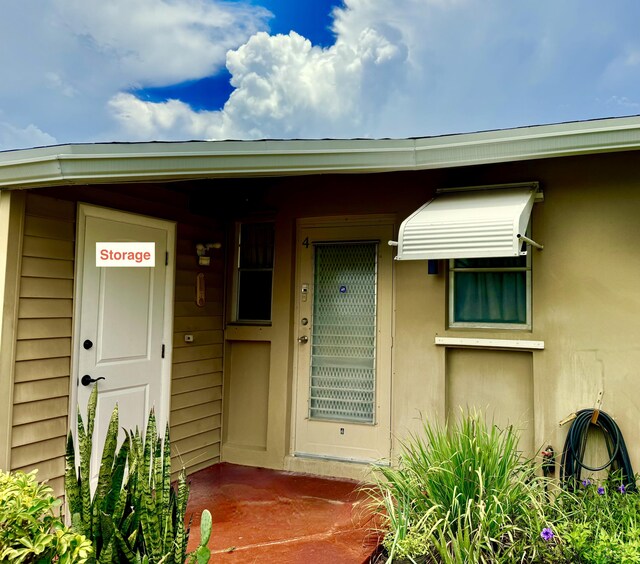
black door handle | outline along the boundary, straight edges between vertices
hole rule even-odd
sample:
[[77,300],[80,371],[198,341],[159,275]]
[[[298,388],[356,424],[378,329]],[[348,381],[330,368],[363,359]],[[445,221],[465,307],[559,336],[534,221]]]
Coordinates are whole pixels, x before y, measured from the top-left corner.
[[105,380],[105,378],[104,377],[92,378],[90,375],[86,374],[81,378],[81,384],[84,386],[88,386],[92,383],[94,383],[98,381],[99,380]]
[[88,339],[83,342],[83,348],[86,350],[88,350],[92,348],[93,344],[91,340]]

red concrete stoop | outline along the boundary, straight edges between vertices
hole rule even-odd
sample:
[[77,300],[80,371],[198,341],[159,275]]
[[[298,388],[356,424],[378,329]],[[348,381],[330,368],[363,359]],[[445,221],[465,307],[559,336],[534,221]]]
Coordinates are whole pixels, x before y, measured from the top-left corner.
[[365,507],[365,498],[358,490],[358,483],[348,480],[323,478],[286,472],[221,463],[191,475],[191,493],[186,518],[193,516],[189,546],[192,551],[198,544],[200,536],[199,525],[201,512],[208,508],[214,521],[209,546],[212,551],[211,563],[249,563],[260,562],[284,564],[362,564],[368,562],[378,544],[378,537],[372,530],[372,519]]

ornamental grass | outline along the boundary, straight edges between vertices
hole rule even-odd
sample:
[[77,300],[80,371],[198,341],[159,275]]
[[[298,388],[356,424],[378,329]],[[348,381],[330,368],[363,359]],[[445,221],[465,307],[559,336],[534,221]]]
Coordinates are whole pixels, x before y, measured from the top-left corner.
[[535,465],[522,458],[518,450],[518,432],[511,427],[500,429],[495,425],[488,425],[481,413],[472,412],[446,427],[424,421],[422,433],[413,435],[401,445],[401,453],[398,467],[378,467],[376,485],[369,491],[385,529],[384,545],[388,561],[450,563],[531,562],[535,560],[544,541],[539,536],[546,525],[545,507],[550,499],[546,492],[547,480],[536,475]]

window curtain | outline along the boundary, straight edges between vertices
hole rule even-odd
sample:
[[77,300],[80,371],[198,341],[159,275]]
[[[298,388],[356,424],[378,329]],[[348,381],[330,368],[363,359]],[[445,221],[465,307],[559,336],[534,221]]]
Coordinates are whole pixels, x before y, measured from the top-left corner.
[[[454,289],[454,317],[457,322],[516,323],[526,323],[526,271],[495,272],[455,272]],[[526,257],[516,257],[512,258],[468,259],[459,259],[455,261],[455,268],[501,268],[526,267]]]
[[274,223],[248,223],[242,225],[240,243],[240,268],[252,269],[273,268],[274,239]]

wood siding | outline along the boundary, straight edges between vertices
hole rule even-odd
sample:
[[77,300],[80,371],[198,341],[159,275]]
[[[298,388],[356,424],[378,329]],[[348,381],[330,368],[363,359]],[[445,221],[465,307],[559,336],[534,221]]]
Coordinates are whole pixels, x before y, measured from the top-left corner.
[[[48,480],[58,494],[62,494],[64,467],[64,438],[68,429],[69,383],[72,349],[72,330],[76,205],[79,201],[176,221],[178,225],[175,288],[172,387],[170,422],[174,472],[184,465],[189,473],[219,462],[221,433],[224,277],[223,251],[214,251],[210,267],[198,267],[195,250],[196,243],[223,241],[223,231],[215,221],[189,213],[187,195],[154,186],[135,186],[95,187],[85,193],[77,187],[38,190],[27,195],[17,334],[11,464],[12,469],[39,469],[39,478]],[[196,275],[204,271],[206,284],[206,303],[202,308],[195,305]],[[185,342],[185,335],[193,335],[193,342]]]
[[[190,472],[210,466],[220,460],[223,336],[224,263],[221,253],[212,255],[211,266],[203,268],[198,266],[194,246],[199,242],[222,241],[222,231],[212,233],[211,228],[193,223],[179,223],[177,237],[173,354],[171,414],[172,458],[174,471],[184,465]],[[201,271],[205,274],[206,303],[202,308],[196,305],[196,277]],[[185,343],[185,335],[193,335],[193,342]]]
[[26,203],[17,331],[11,460],[11,468],[27,471],[37,467],[39,480],[48,480],[57,495],[63,494],[64,458],[65,439],[68,426],[68,403],[71,353],[71,329],[72,325],[75,219],[75,203],[48,198],[28,193]]

